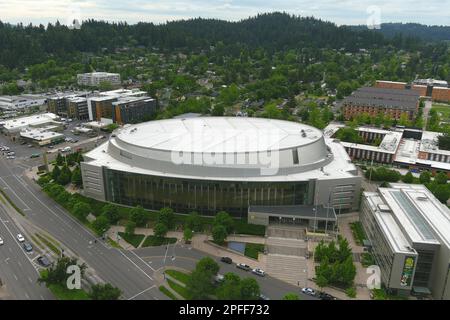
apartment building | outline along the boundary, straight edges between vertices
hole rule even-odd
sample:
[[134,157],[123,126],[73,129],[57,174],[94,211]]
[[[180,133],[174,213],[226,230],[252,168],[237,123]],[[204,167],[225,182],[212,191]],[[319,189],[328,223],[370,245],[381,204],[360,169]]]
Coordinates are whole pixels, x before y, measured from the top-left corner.
[[77,77],[77,82],[79,85],[88,86],[93,86],[97,87],[103,82],[107,82],[111,83],[111,85],[115,86],[119,86],[121,83],[120,76],[121,75],[117,73],[99,72],[93,72],[91,73],[78,74]]

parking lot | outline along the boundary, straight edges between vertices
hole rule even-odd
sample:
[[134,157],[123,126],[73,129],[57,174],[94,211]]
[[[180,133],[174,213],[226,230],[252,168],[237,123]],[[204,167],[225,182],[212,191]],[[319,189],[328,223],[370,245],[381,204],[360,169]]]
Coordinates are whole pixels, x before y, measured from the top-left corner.
[[[98,132],[98,135],[93,136],[89,136],[85,134],[76,134],[72,132],[75,127],[79,126],[84,122],[77,120],[67,123],[62,133],[65,135],[67,141],[62,142],[54,145],[41,147],[31,144],[20,142],[21,141],[15,142],[11,141],[10,138],[4,135],[0,134],[0,147],[7,146],[10,150],[0,152],[1,157],[17,164],[25,169],[25,168],[41,165],[43,164],[42,152],[47,152],[47,157],[49,162],[53,160],[60,151],[69,146],[72,152],[79,148],[83,148],[83,151],[90,150],[106,140],[109,136],[109,134],[105,132]],[[8,158],[8,152],[14,152],[13,156]]]

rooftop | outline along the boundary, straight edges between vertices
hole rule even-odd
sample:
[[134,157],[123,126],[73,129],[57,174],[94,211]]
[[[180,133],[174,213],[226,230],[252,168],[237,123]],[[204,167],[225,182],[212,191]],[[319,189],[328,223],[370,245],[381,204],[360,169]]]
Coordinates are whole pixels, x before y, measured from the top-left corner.
[[12,130],[24,128],[28,126],[36,126],[47,123],[56,121],[60,118],[58,116],[52,113],[44,113],[42,114],[37,114],[29,116],[12,119],[0,122],[0,126],[2,126],[8,130]]

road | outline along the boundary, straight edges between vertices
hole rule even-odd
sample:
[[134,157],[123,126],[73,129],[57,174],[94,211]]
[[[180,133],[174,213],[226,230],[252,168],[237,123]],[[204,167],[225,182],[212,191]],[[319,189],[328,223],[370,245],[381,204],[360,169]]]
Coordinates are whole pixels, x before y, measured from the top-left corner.
[[0,236],[3,240],[4,244],[0,246],[0,277],[8,292],[12,299],[21,300],[50,300],[54,299],[50,291],[43,285],[36,283],[39,276],[38,270],[39,268],[35,261],[38,256],[36,253],[26,253],[19,242],[15,239],[18,233],[22,233],[16,225],[6,213],[5,207],[1,203],[0,208]]
[[[169,267],[173,266],[182,268],[188,270],[193,270],[198,260],[207,255],[203,252],[193,249],[189,246],[177,243],[172,245],[159,247],[152,247],[136,249],[132,251],[155,270],[165,267]],[[290,292],[299,294],[302,300],[315,300],[316,298],[306,295],[300,292],[301,288],[289,284],[269,276],[261,277],[237,268],[235,264],[228,264],[221,262],[219,257],[210,256],[217,261],[220,267],[219,273],[224,274],[230,272],[236,273],[241,277],[251,277],[256,279],[260,285],[261,293],[269,297],[274,300],[278,299],[282,299],[285,294]]]

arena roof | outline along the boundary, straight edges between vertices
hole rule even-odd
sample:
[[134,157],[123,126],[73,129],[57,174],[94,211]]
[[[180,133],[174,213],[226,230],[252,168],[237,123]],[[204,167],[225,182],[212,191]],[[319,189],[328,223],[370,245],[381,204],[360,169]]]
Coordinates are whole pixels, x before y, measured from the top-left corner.
[[238,117],[200,117],[194,118],[171,119],[160,121],[153,121],[124,127],[116,135],[118,139],[137,147],[169,151],[200,152],[224,152],[228,153],[239,152],[249,152],[273,150],[280,150],[307,145],[322,138],[322,132],[314,127],[298,123],[271,119]]

